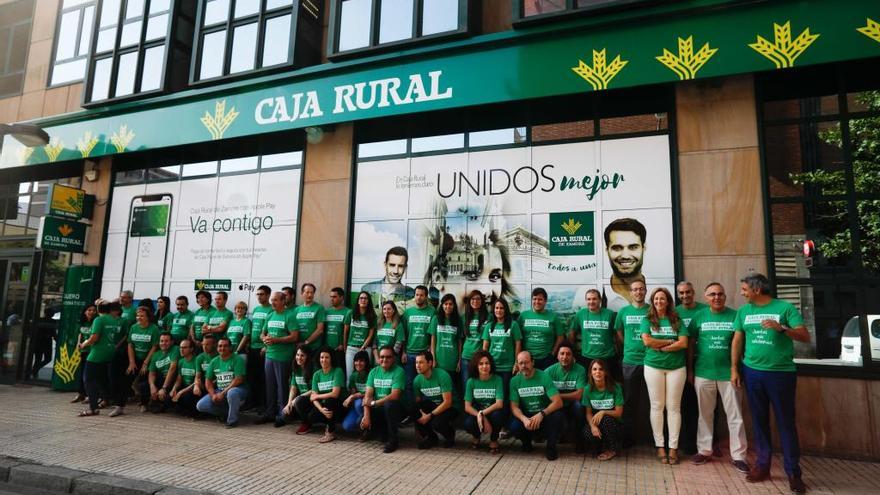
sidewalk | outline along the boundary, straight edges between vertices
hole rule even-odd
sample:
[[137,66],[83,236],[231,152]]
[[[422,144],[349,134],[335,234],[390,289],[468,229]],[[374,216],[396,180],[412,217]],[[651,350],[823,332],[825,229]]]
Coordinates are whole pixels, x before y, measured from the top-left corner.
[[[748,484],[728,461],[719,459],[698,468],[684,459],[680,466],[662,466],[654,460],[652,449],[640,448],[605,463],[573,453],[571,445],[562,445],[558,462],[545,461],[540,443],[533,454],[523,454],[506,441],[499,456],[469,450],[466,435],[459,433],[456,449],[415,450],[411,429],[404,430],[401,449],[390,455],[382,454],[378,442],[360,443],[346,437],[325,445],[317,444],[318,433],[298,437],[291,426],[276,430],[272,425],[251,426],[252,417],[245,416],[239,429],[227,430],[215,421],[192,421],[172,415],[141,414],[131,405],[124,416],[109,419],[105,410],[97,417],[76,418],[81,406],[67,403],[73,394],[57,393],[41,387],[0,386],[0,455],[42,464],[127,477],[165,485],[230,494],[411,493],[426,490],[432,493],[524,493],[545,494],[597,493],[642,494],[788,494],[788,485],[778,457],[774,459],[773,481],[757,485]],[[813,457],[802,458],[805,481],[813,494],[857,494],[880,493],[880,464]]]

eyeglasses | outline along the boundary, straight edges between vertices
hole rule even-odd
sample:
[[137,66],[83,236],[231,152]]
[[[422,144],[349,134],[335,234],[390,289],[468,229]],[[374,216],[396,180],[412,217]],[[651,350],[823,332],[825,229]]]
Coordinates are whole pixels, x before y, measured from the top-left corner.
[[722,292],[722,293],[717,292],[713,292],[711,293],[707,293],[706,296],[710,298],[721,297],[726,297],[726,294]]
[[641,287],[639,288],[633,288],[632,287],[631,292],[646,292],[646,288],[641,288]]
[[394,356],[386,355],[379,355],[379,359],[392,359],[393,357]]

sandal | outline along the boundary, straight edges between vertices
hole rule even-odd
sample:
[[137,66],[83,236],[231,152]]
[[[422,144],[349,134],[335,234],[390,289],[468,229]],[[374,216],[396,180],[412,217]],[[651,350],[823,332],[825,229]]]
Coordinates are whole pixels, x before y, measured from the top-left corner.
[[478,439],[476,439],[472,441],[470,445],[470,449],[475,450],[476,450],[480,449],[481,445],[480,444],[480,440]]
[[657,457],[658,461],[662,464],[668,464],[669,462],[665,449],[661,447],[657,449]]
[[489,445],[489,453],[493,455],[496,455],[500,453],[500,449],[498,443],[496,442],[491,442]]
[[600,461],[607,461],[614,458],[617,454],[616,451],[610,450],[611,451],[606,451],[601,453],[597,458]]
[[85,398],[85,395],[81,394],[77,394],[75,398],[69,402],[73,404],[77,403],[81,403]]
[[679,463],[679,458],[677,453],[677,449],[670,449],[668,459],[668,464],[673,465],[678,465]]
[[100,411],[101,410],[97,410],[83,409],[78,415],[78,417],[83,417],[94,416],[99,415]]

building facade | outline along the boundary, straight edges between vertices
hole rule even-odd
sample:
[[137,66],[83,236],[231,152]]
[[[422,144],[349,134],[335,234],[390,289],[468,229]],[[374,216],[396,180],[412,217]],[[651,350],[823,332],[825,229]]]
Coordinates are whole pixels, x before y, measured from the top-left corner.
[[[199,281],[230,286],[231,299],[253,303],[255,286],[317,284],[321,301],[334,285],[407,304],[416,285],[428,285],[432,299],[451,292],[460,301],[472,288],[509,299],[515,310],[527,306],[532,287],[547,287],[551,308],[566,315],[582,306],[586,289],[597,287],[612,310],[627,302],[614,277],[643,276],[650,289],[690,279],[699,292],[710,280],[724,283],[732,306],[742,305],[738,279],[752,271],[769,274],[777,295],[801,309],[814,339],[797,347],[800,433],[805,451],[880,460],[880,134],[880,11],[874,2],[680,0],[675,2],[621,0],[4,0],[0,9],[0,123],[35,122],[50,134],[48,145],[28,148],[7,134],[0,155],[0,294],[3,298],[3,381],[27,379],[32,358],[34,322],[64,299],[64,270],[73,265],[97,266],[98,293],[108,298],[132,289],[136,298],[192,294]],[[36,248],[50,185],[70,184],[96,196],[82,254]]]

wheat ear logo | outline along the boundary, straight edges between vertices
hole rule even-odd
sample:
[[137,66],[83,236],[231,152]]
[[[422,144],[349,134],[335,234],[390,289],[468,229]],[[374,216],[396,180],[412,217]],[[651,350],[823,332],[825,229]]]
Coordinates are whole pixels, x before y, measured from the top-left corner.
[[27,164],[35,149],[34,147],[24,147],[19,150],[18,153],[19,158],[22,164]]
[[80,151],[82,158],[87,158],[90,154],[98,142],[99,141],[97,137],[94,137],[91,131],[87,131],[77,142],[77,149]]
[[206,285],[204,281],[200,280],[196,283],[196,287],[200,290],[204,289],[205,285]]
[[874,40],[875,41],[880,42],[880,24],[872,19],[866,17],[866,26],[857,29],[857,31]]
[[56,161],[64,148],[63,143],[60,138],[52,138],[48,144],[44,146],[44,150],[50,162]]
[[703,45],[695,54],[694,51],[693,36],[690,36],[686,39],[678,37],[678,53],[677,55],[664,48],[661,56],[654,57],[661,63],[671,70],[678,76],[680,80],[687,80],[694,79],[697,73],[719,49],[711,48],[708,42]]
[[58,227],[58,229],[57,229],[62,236],[66,237],[72,233],[74,229],[69,225],[65,223]]
[[126,124],[122,124],[117,132],[111,136],[111,142],[116,150],[117,153],[123,153],[125,150],[135,137],[135,133],[128,128]]
[[213,140],[219,140],[239,115],[234,106],[230,108],[227,113],[225,109],[226,105],[226,99],[215,102],[215,109],[213,117],[206,111],[204,115],[200,120],[211,135]]
[[606,48],[600,51],[592,50],[592,57],[593,65],[589,66],[580,59],[578,66],[570,69],[584,79],[596,90],[607,89],[609,83],[626,65],[628,61],[622,60],[618,54],[611,63],[606,65]]
[[59,356],[54,365],[54,371],[61,379],[63,383],[69,383],[74,380],[76,371],[81,361],[81,354],[74,349],[72,352],[68,352],[68,347],[66,343],[59,348]]
[[574,218],[569,218],[567,222],[562,223],[561,226],[569,235],[573,235],[582,227],[582,223],[573,219]]
[[784,25],[774,24],[774,42],[772,43],[758,34],[757,38],[757,42],[747,45],[774,63],[777,69],[788,68],[793,66],[796,60],[815,40],[819,38],[820,34],[811,34],[809,28],[804,29],[793,41],[791,35],[791,24],[788,20]]

